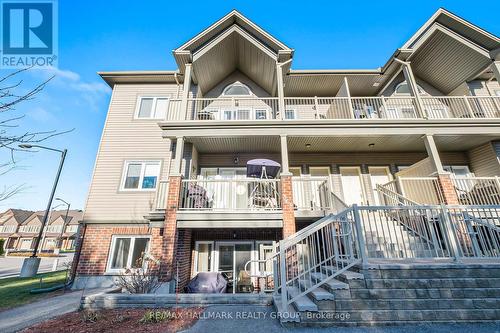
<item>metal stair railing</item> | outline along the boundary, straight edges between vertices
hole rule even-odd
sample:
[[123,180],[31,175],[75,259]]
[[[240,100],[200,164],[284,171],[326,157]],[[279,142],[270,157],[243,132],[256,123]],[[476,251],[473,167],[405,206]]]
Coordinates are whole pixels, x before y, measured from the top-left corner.
[[[279,243],[279,254],[278,258],[279,268],[279,283],[275,285],[275,290],[280,289],[282,309],[287,309],[289,305],[321,285],[329,281],[361,261],[357,247],[357,229],[355,225],[355,219],[354,210],[350,208],[336,215],[330,215],[311,225]],[[292,296],[287,288],[294,288],[296,291]],[[314,277],[316,273],[319,279]]]

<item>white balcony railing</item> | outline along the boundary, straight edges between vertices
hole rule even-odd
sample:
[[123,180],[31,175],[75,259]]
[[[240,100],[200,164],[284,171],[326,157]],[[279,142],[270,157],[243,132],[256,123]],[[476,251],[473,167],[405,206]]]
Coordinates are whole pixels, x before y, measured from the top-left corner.
[[479,177],[455,176],[451,179],[453,179],[455,190],[459,203],[465,205],[500,205],[500,177]]
[[40,226],[22,226],[19,228],[19,232],[28,233],[38,233],[40,230]]
[[170,99],[169,104],[169,110],[167,114],[167,120],[198,120],[231,121],[276,120],[280,119],[291,120],[306,120],[317,119],[322,120],[343,119],[347,120],[352,119],[451,119],[476,118],[500,118],[500,96],[421,96],[422,114],[418,112],[416,97],[406,96],[391,97],[377,96],[370,97],[284,97],[285,113],[280,115],[278,98],[273,97],[263,98],[229,98],[225,97],[215,98],[192,98],[187,101],[187,110],[182,110],[182,99]]
[[182,180],[181,184],[179,210],[231,211],[252,210],[277,210],[281,209],[280,187],[280,181],[273,179],[219,179],[215,180]]
[[0,226],[0,233],[14,233],[16,230],[16,226],[14,225],[8,225],[6,226]]

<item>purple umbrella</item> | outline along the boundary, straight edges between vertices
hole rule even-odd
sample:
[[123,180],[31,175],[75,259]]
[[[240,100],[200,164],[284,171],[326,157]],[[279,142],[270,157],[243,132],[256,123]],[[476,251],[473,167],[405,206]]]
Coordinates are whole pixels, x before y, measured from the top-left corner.
[[[247,162],[247,177],[260,178],[267,175],[267,178],[276,178],[278,174],[281,167],[280,164],[272,160],[266,159],[254,159]],[[263,171],[265,172],[263,176]]]

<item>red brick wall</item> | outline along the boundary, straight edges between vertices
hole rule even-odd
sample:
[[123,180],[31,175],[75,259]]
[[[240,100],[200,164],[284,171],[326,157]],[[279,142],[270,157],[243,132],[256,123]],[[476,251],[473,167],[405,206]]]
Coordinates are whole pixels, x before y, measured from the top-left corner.
[[177,240],[175,257],[174,266],[174,274],[178,274],[178,286],[177,291],[182,292],[187,285],[190,279],[191,267],[192,259],[191,261],[192,245],[192,233],[191,229],[177,229]]
[[296,229],[293,200],[292,185],[292,181],[291,176],[281,176],[281,197],[282,201],[283,221],[283,239],[295,233]]
[[87,225],[83,242],[79,261],[78,265],[77,274],[82,275],[101,275],[105,273],[109,251],[111,243],[112,235],[150,235],[150,230],[147,226],[135,227],[129,227],[117,226],[117,227],[93,225]]
[[161,274],[160,279],[163,281],[170,281],[172,278],[172,269],[174,262],[175,251],[177,231],[177,221],[176,216],[179,200],[181,181],[181,176],[169,176],[169,187],[165,215],[165,219],[163,235],[161,262]]
[[442,175],[438,175],[438,180],[440,185],[440,189],[444,200],[446,204],[451,205],[456,205],[460,203],[456,194],[455,187],[450,175],[448,174],[440,174]]

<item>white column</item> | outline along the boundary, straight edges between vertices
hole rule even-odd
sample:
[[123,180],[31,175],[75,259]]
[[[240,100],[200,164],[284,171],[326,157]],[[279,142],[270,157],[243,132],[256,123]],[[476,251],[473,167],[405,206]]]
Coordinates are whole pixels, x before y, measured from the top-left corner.
[[403,73],[411,94],[411,95],[415,97],[416,101],[417,115],[425,119],[426,115],[424,111],[423,103],[418,91],[418,86],[409,63],[403,63]]
[[279,111],[279,115],[280,119],[284,119],[285,117],[285,107],[284,94],[284,90],[283,71],[281,62],[276,64],[277,85],[278,105]]
[[500,61],[494,61],[491,66],[491,68],[493,71],[495,77],[498,83],[500,84]]
[[445,173],[441,162],[438,150],[433,137],[432,135],[426,135],[422,138],[424,139],[425,146],[427,153],[433,164],[436,170],[437,174],[441,174]]
[[174,176],[178,176],[182,175],[182,163],[184,147],[184,137],[181,136],[176,138],[176,147],[174,163],[172,170],[170,174]]
[[181,104],[181,111],[184,115],[184,119],[188,119],[187,117],[188,101],[189,93],[191,86],[192,68],[192,64],[189,63],[185,65],[185,69],[183,87],[182,97]]
[[282,170],[281,175],[290,175],[289,167],[288,152],[287,139],[287,135],[282,135],[280,136],[281,144],[281,154]]

